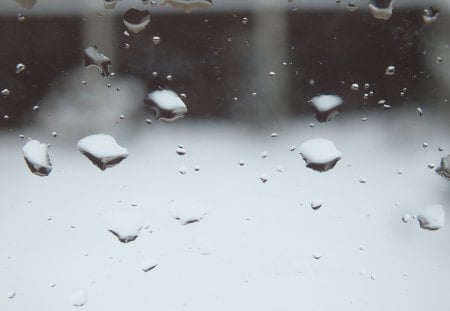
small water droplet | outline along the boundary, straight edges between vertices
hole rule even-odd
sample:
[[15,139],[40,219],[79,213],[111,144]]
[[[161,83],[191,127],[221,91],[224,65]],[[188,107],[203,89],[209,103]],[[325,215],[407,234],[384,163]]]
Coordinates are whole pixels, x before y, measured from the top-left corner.
[[240,159],[239,164],[240,166],[244,166],[245,165],[245,161],[241,160]]
[[121,120],[125,119],[125,116],[124,115],[120,115],[119,118]]
[[194,167],[194,171],[196,171],[196,172],[200,171],[200,166],[199,165],[195,165]]
[[441,176],[449,180],[450,180],[450,155],[441,158],[440,166],[436,169],[436,173]]
[[80,291],[73,292],[70,297],[70,301],[74,307],[81,307],[85,305],[87,301],[87,299],[86,294],[84,290],[78,290]]
[[438,147],[438,151],[444,151],[444,147],[440,146]]
[[57,137],[58,136],[57,132],[53,131],[52,133],[51,131],[51,135],[54,137]]
[[169,75],[166,76],[166,78],[168,81],[172,81],[173,80],[173,76],[169,74]]
[[123,21],[124,25],[128,28],[128,30],[134,33],[138,33],[145,29],[148,24],[149,24],[150,20],[150,15],[148,10],[138,10],[133,8],[129,8],[125,13],[123,17]]
[[267,174],[263,174],[258,178],[260,179],[262,183],[266,183],[268,181],[268,177]]
[[435,166],[435,164],[434,163],[430,163],[427,165],[429,169],[433,169]]
[[178,170],[178,171],[181,175],[185,175],[187,172],[186,168],[183,166],[184,167],[180,167]]
[[127,49],[131,48],[130,47],[130,44],[126,43],[124,43],[124,47]]
[[411,215],[409,214],[405,214],[402,216],[402,220],[404,223],[408,223],[410,221],[411,217]]
[[271,71],[269,72],[269,76],[274,76],[277,74],[275,72]]
[[422,145],[423,148],[427,148],[429,144],[426,142],[425,141]]
[[442,63],[443,61],[444,60],[440,57],[436,57],[436,63]]
[[178,145],[176,149],[176,153],[179,155],[184,155],[186,154],[186,150],[185,150],[183,145]]
[[321,200],[313,200],[311,203],[311,207],[313,210],[317,210],[322,207],[323,204]]
[[36,106],[33,106],[32,110],[35,112],[39,111],[40,107],[39,109],[39,106],[35,105]]
[[423,115],[423,111],[422,108],[418,107],[417,106],[416,110],[419,116],[422,116]]
[[296,150],[296,146],[291,146],[289,150],[291,151],[291,152]]
[[367,184],[367,179],[365,178],[359,178],[359,183],[365,184],[366,182]]
[[4,88],[1,92],[1,95],[6,96],[10,95],[10,90],[5,88],[5,90]]
[[196,201],[190,200],[174,200],[171,205],[169,211],[171,215],[174,219],[178,220],[181,225],[185,225],[190,224],[201,221],[207,214],[208,210],[206,206]]
[[16,294],[17,293],[13,290],[12,290],[8,292],[7,295],[8,298],[11,299],[15,298]]
[[385,71],[385,75],[391,76],[395,74],[395,66],[388,66]]
[[9,120],[10,119],[9,115],[4,115],[3,118],[5,121]]
[[158,36],[153,36],[152,40],[154,44],[159,44],[161,42],[161,38]]
[[370,88],[370,84],[369,83],[365,83],[364,85],[364,89],[367,90]]
[[268,152],[267,151],[263,151],[261,154],[261,158],[267,158],[268,156]]
[[148,272],[154,269],[154,268],[158,266],[158,262],[153,259],[147,259],[141,263],[141,267],[142,271],[147,272]]
[[273,133],[272,132],[271,137],[275,138],[279,136],[278,135],[277,133]]
[[360,120],[364,121],[367,121],[367,117],[364,117]]
[[91,162],[102,170],[113,167],[120,163],[120,162],[128,157],[128,150],[122,147],[116,142],[115,138],[109,135],[103,134],[95,134],[85,137],[78,141],[77,146],[78,150],[90,160]]
[[317,260],[321,259],[322,255],[321,253],[317,252],[316,252],[312,254],[312,257]]
[[147,118],[146,120],[145,118],[145,122],[148,124],[152,124],[152,120]]
[[354,82],[351,86],[351,89],[355,91],[358,91],[359,89],[359,84],[355,83]]
[[243,17],[242,19],[242,23],[245,24],[249,23],[248,22],[248,18],[247,17]]

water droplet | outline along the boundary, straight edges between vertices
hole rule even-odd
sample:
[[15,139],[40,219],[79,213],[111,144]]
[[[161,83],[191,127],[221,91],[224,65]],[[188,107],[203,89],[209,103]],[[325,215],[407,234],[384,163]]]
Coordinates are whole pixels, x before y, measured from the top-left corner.
[[152,124],[152,120],[147,118],[146,120],[145,118],[145,122],[148,124]]
[[103,134],[96,134],[85,137],[77,142],[77,147],[80,152],[84,155],[94,164],[102,170],[113,167],[128,157],[128,150],[122,147],[116,142],[115,138],[109,135]]
[[54,137],[57,137],[58,136],[57,132],[53,131],[52,133],[51,131],[51,135]]
[[212,0],[162,0],[161,4],[165,4],[167,3],[171,5],[172,7],[182,9],[186,12],[190,12],[195,8],[206,8],[214,4]]
[[20,139],[24,139],[26,137],[22,134],[20,134],[19,137]]
[[332,169],[341,158],[342,154],[336,147],[333,142],[326,139],[320,138],[312,139],[307,141],[300,146],[300,153],[306,163],[307,167],[320,172],[324,172]]
[[196,171],[196,172],[200,171],[200,166],[199,165],[195,165],[194,167],[194,171]]
[[289,150],[291,151],[291,152],[296,150],[296,146],[291,146]]
[[152,76],[155,77],[159,76],[158,75],[158,73],[156,72],[152,72]]
[[39,111],[40,107],[39,109],[39,106],[35,105],[36,106],[33,106],[32,110],[35,112]]
[[124,115],[120,115],[119,118],[121,120],[125,119],[125,116]]
[[150,20],[150,15],[148,10],[139,10],[132,8],[131,8],[127,10],[123,16],[123,22],[125,26],[126,26],[128,30],[134,33],[138,33],[145,29],[148,24],[149,24]]
[[391,76],[395,74],[395,66],[388,66],[385,70],[385,75]]
[[144,261],[143,261],[141,265],[141,267],[142,271],[147,272],[148,272],[154,269],[158,264],[154,259],[148,259]]
[[363,97],[366,101],[369,97],[369,94],[365,93],[363,96]]
[[411,217],[411,215],[409,214],[405,214],[402,216],[402,220],[404,223],[408,223],[410,221]]
[[178,220],[181,225],[185,225],[193,223],[198,222],[203,219],[206,214],[207,214],[208,210],[204,205],[196,201],[190,200],[174,200],[170,206],[169,212],[174,219]]
[[434,163],[430,163],[426,166],[428,166],[428,168],[432,169],[436,166],[435,165]]
[[268,152],[267,151],[263,151],[261,154],[261,158],[267,158],[268,156]]
[[10,117],[9,116],[9,115],[5,115],[4,114],[3,119],[7,121],[7,119],[8,121]]
[[422,148],[427,148],[428,147],[428,143],[426,142],[424,142],[422,146],[424,147]]
[[349,4],[348,2],[347,9],[351,12],[353,12],[357,10],[358,8],[355,3],[351,2]]
[[440,57],[436,57],[436,63],[442,63],[443,61],[444,60]]
[[371,280],[375,280],[375,275],[373,274],[371,274],[370,277]]
[[370,84],[369,83],[365,83],[364,85],[364,89],[368,90],[370,88]]
[[156,119],[160,120],[169,121],[173,121],[179,118],[184,117],[187,112],[187,107],[178,95],[174,92],[170,90],[159,90],[149,93],[145,101],[150,107],[153,111],[155,115]]
[[1,92],[1,95],[6,96],[10,95],[10,90],[5,88],[5,90],[4,88]]
[[154,44],[159,44],[161,40],[162,39],[158,36],[153,36],[152,40]]
[[248,22],[248,18],[247,17],[243,17],[242,19],[242,23],[245,24],[249,23]]
[[343,99],[336,95],[321,95],[313,98],[309,101],[312,105],[315,112],[316,119],[320,122],[324,122],[329,121],[340,112],[340,107],[343,103]]
[[37,0],[15,0],[21,7],[27,9],[31,9],[37,2]]
[[178,171],[181,175],[185,175],[187,172],[186,168],[183,166],[184,167],[180,167]]
[[423,20],[427,23],[431,23],[436,21],[440,13],[439,10],[433,7],[431,7],[429,8],[424,10]]
[[36,140],[29,140],[23,148],[23,153],[26,163],[33,174],[40,176],[48,176],[52,170],[52,166],[50,160],[48,152],[48,146],[44,143],[42,143]]
[[184,155],[186,154],[186,150],[185,150],[183,145],[178,145],[176,149],[176,153],[179,155]]
[[418,220],[421,228],[428,230],[436,230],[440,229],[444,225],[445,217],[445,211],[442,205],[438,204],[430,206],[426,208],[417,216],[417,220]]
[[245,165],[245,161],[241,160],[240,159],[239,164],[240,166],[244,166]]
[[111,9],[115,8],[117,1],[118,0],[104,0],[104,8],[107,9]]
[[392,15],[393,7],[393,0],[369,0],[369,9],[374,17],[378,19],[388,20]]
[[436,173],[445,178],[450,180],[450,155],[446,155],[448,156],[442,158],[440,164],[440,166],[436,169]]
[[322,255],[321,253],[317,252],[316,252],[312,254],[312,257],[317,260],[321,259]]
[[111,63],[110,59],[100,52],[96,46],[92,46],[87,48],[84,50],[84,55],[85,67],[87,68],[94,67],[100,70],[101,74],[103,77],[107,77],[111,75],[110,69]]
[[270,71],[269,74],[269,76],[273,76],[277,74],[276,73],[272,71]]
[[258,178],[260,179],[262,183],[266,183],[268,181],[268,177],[267,174],[263,174]]
[[124,43],[124,47],[127,49],[131,48],[130,47],[130,44],[126,43]]
[[355,91],[358,91],[359,89],[359,84],[355,83],[354,82],[351,86],[351,89]]
[[279,136],[278,135],[277,133],[273,133],[272,132],[271,137],[275,138]]
[[367,117],[364,117],[360,120],[364,121],[367,121]]
[[85,305],[87,301],[87,299],[86,294],[84,290],[78,290],[80,291],[73,292],[70,297],[70,301],[73,306],[77,307],[81,307]]
[[444,147],[440,146],[438,147],[438,151],[444,151]]
[[166,78],[168,81],[172,81],[173,80],[173,76],[169,74],[169,75],[166,76]]
[[359,183],[365,184],[366,182],[367,184],[367,179],[365,178],[359,178]]
[[310,123],[309,125],[311,129],[312,128],[314,127],[314,123]]
[[8,292],[7,295],[8,298],[11,299],[15,298],[16,294],[17,293],[13,290],[12,290]]
[[133,241],[138,237],[141,230],[143,226],[143,221],[141,216],[138,212],[133,209],[127,209],[124,208],[120,209],[115,209],[110,211],[105,214],[106,229],[119,239],[119,241],[123,243],[127,243]]
[[322,207],[323,204],[321,200],[313,200],[311,203],[311,207],[313,210],[317,210]]

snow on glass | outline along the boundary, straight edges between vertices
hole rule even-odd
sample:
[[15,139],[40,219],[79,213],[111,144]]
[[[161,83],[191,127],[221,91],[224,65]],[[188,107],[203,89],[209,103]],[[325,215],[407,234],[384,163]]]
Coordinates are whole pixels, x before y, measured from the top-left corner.
[[170,213],[173,218],[179,221],[181,225],[185,225],[196,222],[202,220],[207,213],[207,208],[202,204],[198,202],[191,200],[176,200],[171,203],[169,210]]
[[115,236],[123,243],[127,243],[135,240],[138,236],[144,224],[141,216],[138,212],[133,209],[114,209],[105,214],[105,218],[106,226],[107,230],[111,232]]
[[314,109],[317,120],[321,122],[329,121],[340,112],[339,107],[343,104],[343,100],[340,96],[334,95],[320,95],[313,98],[309,101],[312,105]]
[[48,152],[48,146],[40,141],[34,140],[29,140],[23,148],[23,153],[26,163],[33,174],[40,176],[48,176],[52,170],[52,166],[50,160]]
[[97,46],[89,46],[91,47],[87,47],[84,51],[84,57],[85,67],[88,68],[93,67],[99,69],[103,77],[107,77],[111,75],[110,67],[111,65],[111,60],[106,56],[102,53],[99,50]]
[[80,152],[84,155],[94,164],[102,170],[115,166],[128,157],[128,150],[122,147],[116,142],[115,138],[109,135],[103,134],[94,134],[86,137],[78,141],[77,146]]
[[132,8],[125,12],[123,19],[124,24],[127,28],[129,30],[134,33],[138,33],[145,29],[148,24],[149,24],[150,20],[150,15],[148,10],[139,10]]
[[429,230],[436,230],[440,229],[444,225],[445,217],[445,211],[442,205],[437,204],[426,207],[417,217],[417,221],[418,220],[421,228]]
[[160,120],[169,121],[173,121],[180,118],[184,117],[187,112],[187,108],[185,104],[179,96],[174,92],[170,90],[157,90],[148,94],[148,95],[144,103],[148,104],[153,111],[156,119]]
[[305,161],[307,167],[320,172],[324,172],[332,169],[341,158],[343,154],[338,150],[333,142],[329,140],[321,138],[312,139],[305,142],[301,145],[299,150],[301,155]]

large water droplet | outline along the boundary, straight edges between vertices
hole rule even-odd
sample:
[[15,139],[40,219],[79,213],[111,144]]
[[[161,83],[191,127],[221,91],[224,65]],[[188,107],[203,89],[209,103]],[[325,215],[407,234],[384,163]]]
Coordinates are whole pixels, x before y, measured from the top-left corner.
[[135,240],[138,236],[143,226],[143,221],[141,215],[136,211],[132,209],[116,209],[106,213],[105,217],[106,227],[108,231],[109,231],[118,238],[121,243],[127,243]]
[[33,174],[40,176],[48,176],[52,170],[52,166],[50,160],[48,152],[48,147],[47,145],[36,140],[30,140],[23,148],[23,152],[24,158],[29,168]]
[[393,7],[393,0],[369,0],[369,9],[374,17],[378,19],[388,20],[392,15]]
[[333,142],[326,139],[320,138],[312,139],[307,141],[300,146],[300,153],[306,163],[307,167],[317,171],[322,172],[332,169],[341,158],[342,154],[336,147]]
[[438,204],[436,204],[426,208],[417,216],[417,220],[418,220],[421,228],[423,229],[432,230],[436,230],[440,229],[444,225],[445,217],[445,211],[442,205]]
[[323,204],[321,200],[313,200],[311,203],[311,208],[314,210],[316,210],[322,207]]
[[150,20],[150,15],[148,10],[139,10],[132,8],[125,12],[123,19],[124,24],[128,29],[134,33],[137,33],[145,29],[148,24],[149,24]]
[[424,10],[423,20],[427,23],[431,23],[437,20],[438,17],[440,13],[439,10],[433,7],[427,8],[429,9]]
[[336,95],[322,95],[314,97],[310,101],[311,105],[312,104],[318,121],[321,122],[329,121],[340,112],[339,108],[343,103],[343,99]]
[[85,305],[87,301],[87,299],[86,294],[84,290],[78,290],[80,291],[73,292],[70,297],[70,301],[73,306],[77,307],[81,307]]
[[207,208],[203,205],[198,202],[190,200],[176,200],[171,203],[169,211],[172,217],[180,222],[181,225],[185,225],[193,223],[202,220],[207,213]]
[[128,150],[120,146],[112,136],[104,134],[94,134],[86,137],[78,141],[77,146],[80,152],[84,155],[94,164],[102,170],[115,166],[128,157]]
[[152,39],[153,43],[155,44],[159,44],[161,40],[162,39],[158,36],[154,36]]
[[440,166],[436,169],[436,173],[445,178],[449,180],[450,180],[450,154],[445,157],[441,158]]
[[178,145],[176,149],[176,153],[179,155],[184,155],[186,154],[186,150],[185,150],[183,145]]
[[31,9],[37,2],[37,0],[16,0],[16,1],[22,8]]
[[206,8],[214,4],[212,0],[163,0],[161,4],[165,4],[167,3],[174,7],[174,8],[178,8],[182,9],[186,12],[190,12],[195,8]]
[[6,96],[10,95],[10,90],[5,88],[5,89],[2,90],[1,93],[2,96]]
[[395,66],[388,66],[385,70],[385,74],[391,76],[395,74]]
[[187,112],[187,107],[178,95],[174,92],[170,90],[157,90],[149,93],[147,99],[145,99],[145,103],[149,104],[151,109],[154,111],[155,116],[157,120],[172,121],[184,117]]
[[111,60],[106,56],[102,53],[100,52],[96,46],[92,46],[87,48],[84,50],[84,55],[85,67],[87,68],[94,67],[100,70],[101,74],[103,77],[107,77],[111,75],[110,68],[111,64]]
[[24,64],[20,63],[16,65],[16,73],[18,74],[25,70],[26,68],[26,66]]

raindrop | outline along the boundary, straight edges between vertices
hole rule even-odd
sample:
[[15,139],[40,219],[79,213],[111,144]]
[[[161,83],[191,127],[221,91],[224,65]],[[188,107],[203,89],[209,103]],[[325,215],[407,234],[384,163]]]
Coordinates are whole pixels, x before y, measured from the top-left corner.
[[388,66],[385,70],[385,75],[391,76],[395,74],[395,66]]
[[26,137],[22,134],[20,134],[19,137],[20,139],[24,139]]
[[124,24],[128,29],[130,31],[134,33],[138,33],[145,29],[148,24],[149,24],[150,20],[150,15],[148,10],[139,10],[132,8],[128,9],[123,16],[123,20]]
[[9,89],[5,89],[7,88],[3,89],[1,92],[1,95],[6,96],[10,95],[10,93]]
[[85,305],[87,301],[87,299],[86,294],[84,290],[78,290],[80,291],[73,292],[70,297],[70,301],[73,306],[77,307],[81,307]]
[[155,77],[159,76],[158,75],[158,73],[156,72],[152,72],[152,76]]
[[430,163],[426,166],[428,166],[428,168],[432,169],[436,166],[435,165],[434,163]]
[[367,117],[364,117],[360,120],[364,121],[367,121]]
[[181,225],[185,225],[193,223],[198,222],[204,218],[208,211],[206,207],[198,202],[191,200],[176,200],[171,203],[169,210],[170,214],[174,219],[178,220]]
[[320,138],[312,139],[305,142],[300,146],[300,153],[306,163],[307,167],[320,172],[324,172],[332,169],[341,158],[342,154],[336,147],[333,142],[326,139]]
[[321,95],[313,98],[309,101],[312,105],[315,112],[316,119],[320,122],[324,122],[329,121],[340,112],[340,107],[343,103],[343,99],[336,95]]
[[122,147],[116,142],[115,138],[109,135],[103,134],[96,134],[85,137],[77,142],[77,147],[80,152],[84,155],[94,164],[102,170],[113,167],[128,157],[128,150]]
[[118,0],[104,0],[104,8],[107,9],[111,9],[115,8],[117,1]]
[[4,114],[3,119],[7,121],[7,119],[8,121],[10,117],[9,116],[9,115],[5,115]]
[[378,19],[388,20],[392,15],[393,7],[393,0],[369,0],[369,9],[374,17]]
[[248,22],[248,18],[247,17],[243,17],[242,19],[242,23],[245,24],[249,23]]
[[271,71],[269,72],[269,76],[274,76],[277,74],[275,72]]
[[408,223],[410,221],[411,217],[411,215],[409,214],[405,214],[402,216],[402,220],[404,223]]
[[423,148],[427,148],[428,147],[428,143],[426,142],[425,142],[422,144]]
[[262,175],[258,178],[260,179],[262,183],[266,183],[268,180],[268,176],[265,174]]
[[25,16],[21,13],[20,12],[17,16],[17,20],[20,22],[23,22],[25,20]]
[[58,133],[57,135],[57,132],[53,131],[52,133],[51,131],[51,135],[54,137],[57,137]]
[[125,119],[125,116],[124,115],[120,115],[119,118],[121,120]]
[[267,151],[263,151],[261,154],[261,158],[267,158],[268,156],[268,152]]
[[369,94],[365,93],[363,96],[363,97],[366,101],[369,97]]
[[186,150],[185,150],[183,145],[178,145],[176,149],[176,153],[179,155],[184,155],[186,154]]
[[366,182],[367,184],[367,179],[365,178],[359,178],[359,183],[365,184]]
[[440,146],[438,147],[438,151],[444,151],[444,147]]
[[440,229],[444,225],[445,215],[445,211],[442,205],[438,204],[430,206],[426,208],[417,216],[417,220],[418,220],[421,228],[428,230],[436,230]]
[[105,216],[106,229],[119,239],[119,241],[123,243],[127,243],[133,241],[138,237],[141,230],[143,226],[143,221],[141,215],[136,211],[132,209],[115,209],[106,213]]
[[245,165],[245,161],[241,160],[240,159],[239,164],[240,166],[244,166]]
[[39,111],[40,107],[39,109],[39,106],[35,105],[36,106],[33,106],[32,110],[35,112]]
[[184,117],[187,112],[187,107],[178,95],[174,92],[170,90],[158,90],[152,92],[148,94],[147,99],[145,99],[145,103],[148,104],[153,111],[155,115],[156,119],[160,120],[169,121],[173,121],[179,118]]
[[296,150],[296,146],[291,146],[289,150],[291,151],[291,152]]
[[52,166],[50,160],[48,152],[48,146],[44,143],[42,143],[36,140],[29,140],[23,148],[23,153],[26,163],[33,174],[40,176],[48,176],[52,170]]
[[184,167],[180,167],[178,171],[181,175],[185,175],[187,172],[186,168]]
[[422,108],[418,107],[416,109],[419,116],[422,116],[423,115],[423,111]]
[[312,129],[314,127],[314,123],[310,123],[309,125]]
[[152,39],[153,43],[155,44],[159,44],[161,40],[162,39],[158,36],[154,36]]
[[431,7],[429,8],[424,10],[423,20],[427,23],[431,23],[436,21],[440,13],[439,10],[433,7]]
[[351,89],[355,91],[358,91],[359,89],[359,84],[355,83],[354,82],[351,86]]
[[38,0],[16,0],[17,3],[23,8],[30,9],[36,4]]
[[436,173],[445,178],[449,180],[450,180],[450,155],[446,155],[448,156],[442,158],[440,164],[440,166],[436,169]]
[[154,269],[158,264],[155,260],[151,259],[149,259],[142,262],[141,267],[142,271],[147,272],[148,272]]
[[200,171],[200,166],[199,165],[195,165],[194,167],[194,171],[196,171],[196,172]]
[[351,12],[353,12],[357,10],[358,8],[355,3],[351,2],[349,4],[348,2],[347,9]]
[[168,81],[172,81],[173,80],[173,76],[169,74],[169,75],[166,76],[166,78]]
[[365,83],[364,85],[364,89],[368,90],[370,88],[370,84],[369,83]]
[[87,68],[94,67],[100,70],[101,74],[103,77],[107,77],[111,75],[110,69],[111,63],[110,59],[100,52],[96,46],[92,46],[87,48],[84,50],[84,55],[85,67]]
[[130,47],[130,44],[126,43],[124,43],[124,47],[127,49],[131,48]]
[[317,252],[316,252],[312,254],[312,257],[317,260],[321,259],[322,255],[321,253]]
[[162,4],[168,3],[169,4],[173,7],[182,9],[186,12],[190,12],[195,8],[206,8],[214,4],[212,0],[162,0]]
[[8,292],[7,295],[8,298],[11,299],[15,298],[16,294],[17,293],[13,290],[12,290]]
[[148,124],[152,124],[152,120],[147,118],[146,120],[145,118],[145,122]]
[[443,61],[444,60],[440,57],[436,57],[436,63],[442,63]]
[[323,204],[321,200],[313,200],[311,203],[311,207],[313,210],[317,210],[322,207]]
[[278,135],[277,133],[273,133],[272,132],[271,137],[275,138],[279,136]]

